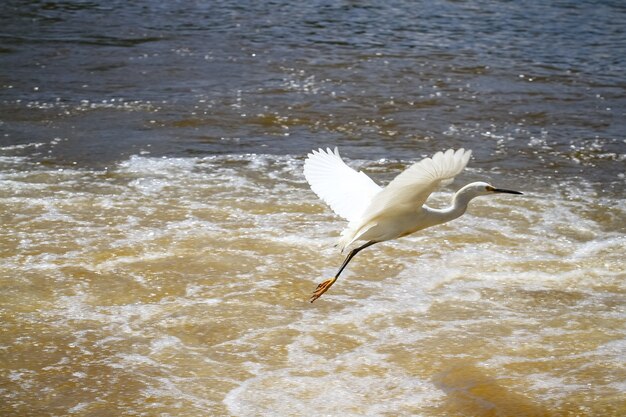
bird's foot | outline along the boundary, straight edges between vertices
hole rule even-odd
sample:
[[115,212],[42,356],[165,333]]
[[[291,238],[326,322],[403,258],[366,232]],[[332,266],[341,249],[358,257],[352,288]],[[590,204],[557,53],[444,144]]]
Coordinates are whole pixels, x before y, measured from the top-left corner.
[[337,279],[336,277],[329,279],[319,284],[316,289],[313,293],[310,299],[311,304],[312,303],[324,294],[334,283]]

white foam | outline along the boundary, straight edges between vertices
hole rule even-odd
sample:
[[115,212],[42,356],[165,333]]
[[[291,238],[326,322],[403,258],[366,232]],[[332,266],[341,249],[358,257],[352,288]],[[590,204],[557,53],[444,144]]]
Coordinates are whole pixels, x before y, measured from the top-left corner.
[[150,157],[134,155],[127,160],[122,162],[118,166],[118,172],[122,173],[137,174],[148,174],[158,176],[166,176],[170,174],[189,172],[196,164],[198,160],[195,158]]
[[[23,207],[21,213],[10,213],[2,238],[16,239],[15,251],[6,257],[1,270],[7,276],[42,277],[54,292],[44,304],[55,306],[39,313],[55,326],[72,329],[72,345],[84,352],[111,350],[105,364],[118,372],[130,372],[148,387],[140,394],[154,402],[187,401],[199,410],[212,410],[216,405],[197,390],[207,382],[168,357],[201,356],[206,367],[222,366],[210,357],[213,353],[244,352],[248,365],[234,361],[226,367],[237,372],[217,375],[214,380],[237,385],[225,395],[224,404],[232,415],[397,415],[417,404],[435,404],[445,395],[429,378],[412,376],[382,352],[393,346],[419,346],[426,339],[481,326],[509,326],[511,333],[495,337],[493,342],[512,350],[524,342],[549,350],[554,347],[544,339],[570,335],[570,328],[541,326],[543,320],[557,311],[572,322],[600,318],[599,323],[621,321],[620,309],[600,309],[593,306],[615,303],[623,277],[624,231],[607,229],[598,204],[610,206],[616,218],[624,213],[624,203],[607,196],[600,202],[592,189],[583,185],[566,194],[557,183],[549,191],[527,192],[525,196],[476,199],[461,219],[397,241],[377,245],[357,256],[331,291],[315,304],[279,301],[272,305],[254,298],[259,289],[281,287],[285,269],[306,271],[300,279],[311,281],[311,290],[321,277],[333,274],[343,258],[332,246],[345,223],[326,209],[308,189],[301,173],[301,160],[290,156],[252,155],[225,155],[201,158],[155,158],[135,155],[105,174],[72,168],[59,171],[41,166],[3,172],[0,202],[6,207]],[[149,289],[156,282],[144,266],[181,259],[199,263],[224,253],[236,255],[240,260],[220,289],[223,299],[213,294],[209,271],[198,280],[184,269],[158,279],[181,280],[178,295],[146,300],[129,295],[124,305],[109,305],[96,294],[99,276],[116,276]],[[214,346],[196,344],[177,333],[184,325],[231,319],[229,309],[243,315],[257,313],[262,320]],[[584,388],[553,373],[513,376],[536,381],[535,389],[553,399]],[[486,310],[483,315],[436,320],[420,328],[400,324],[407,316],[427,321],[432,308],[447,304]],[[286,356],[275,363],[255,353],[260,339],[287,330]],[[617,364],[624,355],[624,343],[613,341],[579,355],[591,366],[601,360]],[[565,293],[565,302],[531,307],[524,294],[554,290]],[[334,333],[348,340],[348,346],[333,353],[318,347],[322,333],[331,340]],[[500,369],[525,359],[512,355],[493,356],[479,365]],[[82,267],[92,275],[84,281],[65,271],[69,267]],[[447,204],[449,190],[434,195],[437,204]],[[28,381],[28,374],[12,373],[14,378]],[[87,406],[78,404],[71,409],[77,414]],[[300,207],[315,207],[315,213],[305,213]],[[315,364],[316,372],[305,369],[302,364]],[[609,381],[616,390],[624,386],[618,381]],[[85,322],[90,330],[71,328]]]
[[606,253],[614,253],[612,254],[624,253],[624,249],[626,249],[626,236],[622,235],[616,235],[598,239],[583,243],[572,255],[572,260],[590,258]]
[[215,403],[201,394],[199,395],[188,389],[187,390],[188,379],[172,376],[170,377],[158,377],[150,379],[150,384],[140,392],[144,398],[150,398],[154,408],[159,406],[159,401],[154,401],[156,398],[164,402],[170,402],[174,408],[183,408],[183,401],[193,405],[194,409],[198,411],[200,414],[204,414],[215,407]]
[[72,414],[81,412],[85,409],[91,404],[86,402],[85,402],[81,402],[68,409],[68,412]]
[[[39,142],[31,142],[33,143],[18,144],[16,145],[0,146],[0,151],[7,151],[20,150],[32,148],[38,148],[46,145],[45,143]],[[22,158],[20,159],[24,159],[26,158]]]
[[443,395],[432,384],[400,373],[378,377],[370,376],[356,376],[348,372],[331,372],[321,376],[300,376],[292,374],[289,370],[263,371],[256,376],[245,381],[226,395],[224,402],[231,414],[239,417],[263,415],[308,415],[312,413],[321,416],[331,416],[340,415],[353,416],[393,414],[404,408],[410,409],[417,404],[425,406],[438,400]]
[[170,348],[179,349],[183,346],[182,342],[179,338],[172,336],[166,336],[153,340],[150,345],[151,347],[151,353],[154,354]]

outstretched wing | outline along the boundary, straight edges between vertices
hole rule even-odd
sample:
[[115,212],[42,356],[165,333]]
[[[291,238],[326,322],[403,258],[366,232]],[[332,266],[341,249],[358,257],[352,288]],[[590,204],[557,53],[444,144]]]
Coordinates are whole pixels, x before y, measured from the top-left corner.
[[417,208],[423,205],[431,193],[444,183],[449,183],[465,168],[471,155],[471,150],[461,149],[455,151],[451,148],[445,152],[438,152],[431,158],[424,159],[412,165],[393,179],[381,192],[376,195],[363,213],[362,220],[367,223],[384,212],[392,211],[409,207]]
[[330,206],[333,211],[340,216],[350,221],[360,218],[365,210],[370,204],[374,195],[381,191],[381,187],[376,184],[369,176],[362,172],[358,172],[346,165],[340,156],[336,146],[333,152],[329,147],[325,151],[321,149],[309,153],[304,165],[304,174],[313,191]]

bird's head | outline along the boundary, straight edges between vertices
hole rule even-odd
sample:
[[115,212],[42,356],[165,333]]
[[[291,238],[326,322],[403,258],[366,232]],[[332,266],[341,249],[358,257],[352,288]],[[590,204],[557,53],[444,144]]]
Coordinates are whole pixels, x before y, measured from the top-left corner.
[[472,194],[476,196],[489,195],[501,193],[521,195],[524,194],[520,192],[512,190],[497,188],[485,182],[473,182],[475,183],[468,184],[465,188]]

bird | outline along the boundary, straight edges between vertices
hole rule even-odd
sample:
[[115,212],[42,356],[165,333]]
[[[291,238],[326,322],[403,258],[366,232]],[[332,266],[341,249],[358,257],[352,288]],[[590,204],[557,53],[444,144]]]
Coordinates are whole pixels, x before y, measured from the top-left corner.
[[486,182],[472,182],[459,189],[454,195],[449,206],[442,209],[432,208],[425,204],[428,198],[437,188],[451,183],[456,176],[462,172],[471,157],[472,151],[461,148],[457,150],[449,149],[414,163],[399,174],[383,188],[362,171],[357,171],[346,165],[336,146],[333,150],[320,148],[309,153],[304,163],[304,175],[312,190],[322,200],[338,215],[348,221],[347,227],[343,230],[337,244],[342,252],[357,242],[365,242],[349,251],[335,276],[319,284],[308,301],[312,303],[328,291],[355,255],[364,249],[377,243],[397,239],[427,228],[453,220],[464,214],[471,200],[480,196],[500,194],[510,194],[523,195],[519,191],[497,188]]

